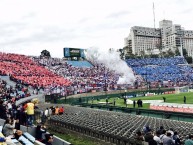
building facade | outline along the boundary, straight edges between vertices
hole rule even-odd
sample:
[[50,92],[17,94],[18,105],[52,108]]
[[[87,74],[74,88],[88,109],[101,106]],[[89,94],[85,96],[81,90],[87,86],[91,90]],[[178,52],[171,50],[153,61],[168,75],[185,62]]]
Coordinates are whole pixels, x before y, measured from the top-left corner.
[[168,20],[163,20],[159,22],[159,28],[151,28],[145,27],[135,26],[130,29],[130,33],[128,37],[124,39],[125,43],[124,51],[128,52],[132,50],[132,53],[140,56],[144,54],[156,54],[161,52],[162,51],[168,51],[170,48],[174,53],[177,49],[182,55],[182,49],[186,49],[189,56],[193,56],[193,31],[184,30],[180,25],[173,24],[172,21]]

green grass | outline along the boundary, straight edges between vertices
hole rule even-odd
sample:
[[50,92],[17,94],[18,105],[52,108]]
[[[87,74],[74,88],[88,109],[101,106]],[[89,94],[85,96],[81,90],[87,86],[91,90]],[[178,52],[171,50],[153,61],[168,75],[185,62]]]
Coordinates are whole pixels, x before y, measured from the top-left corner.
[[101,145],[101,143],[99,143],[88,138],[82,137],[75,134],[62,134],[55,132],[49,130],[50,133],[52,133],[58,137],[71,143],[74,145]]
[[[163,100],[163,97],[167,98],[166,99],[166,103],[176,103],[183,104],[184,102],[183,103],[184,99],[184,96],[186,96],[186,104],[193,104],[193,92],[191,92],[187,93],[173,94],[159,95],[144,97],[139,97],[131,98],[129,99],[137,101],[138,99],[145,100]],[[120,97],[114,97],[116,98],[112,98],[108,100],[109,102],[113,103],[114,99],[116,100],[116,106],[122,107],[126,107],[126,106],[124,103],[124,100],[119,98]],[[98,102],[106,102],[106,99],[102,99],[99,101],[95,100],[94,99],[93,104],[98,104]],[[143,104],[143,109],[149,109],[150,104]],[[133,108],[133,104],[129,105],[127,107],[132,108]],[[92,103],[90,100],[89,103]]]

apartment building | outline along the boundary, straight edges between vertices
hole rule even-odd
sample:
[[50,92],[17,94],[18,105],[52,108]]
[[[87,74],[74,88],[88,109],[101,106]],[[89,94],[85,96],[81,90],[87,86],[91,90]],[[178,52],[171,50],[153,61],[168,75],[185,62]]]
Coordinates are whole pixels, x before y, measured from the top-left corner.
[[170,49],[171,49],[174,53],[177,48],[179,50],[182,55],[182,48],[187,50],[189,56],[193,56],[193,31],[184,30],[184,28],[180,26],[182,25],[175,24],[170,20],[163,20],[159,22],[159,28],[151,28],[145,27],[135,26],[130,29],[130,33],[129,36],[124,39],[125,44],[124,51],[129,52],[127,51],[132,50],[132,53],[136,55],[142,55],[143,53],[148,54],[153,54],[158,53],[161,51],[166,51]]

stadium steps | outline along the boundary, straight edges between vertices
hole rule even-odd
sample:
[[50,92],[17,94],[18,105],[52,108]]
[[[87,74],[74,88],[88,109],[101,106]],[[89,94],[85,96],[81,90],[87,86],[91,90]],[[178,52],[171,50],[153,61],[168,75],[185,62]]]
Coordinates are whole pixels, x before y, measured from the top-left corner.
[[17,84],[15,82],[11,81],[9,76],[1,76],[0,78],[5,81],[6,81],[9,86],[13,86],[13,87]]
[[[15,87],[16,83],[13,81],[11,81],[9,76],[0,76],[1,79],[7,82],[8,85],[11,86]],[[28,87],[28,92],[29,90],[30,94],[33,94],[33,89]]]

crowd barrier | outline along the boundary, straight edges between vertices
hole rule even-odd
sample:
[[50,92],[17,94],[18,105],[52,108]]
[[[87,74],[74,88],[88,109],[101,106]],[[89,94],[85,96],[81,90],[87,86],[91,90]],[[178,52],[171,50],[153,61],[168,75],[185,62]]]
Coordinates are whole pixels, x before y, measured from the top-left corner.
[[40,94],[38,95],[34,95],[29,97],[23,98],[17,101],[16,102],[16,106],[17,106],[23,103],[31,100],[36,98],[40,101],[38,102],[45,103],[45,95],[44,94]]

